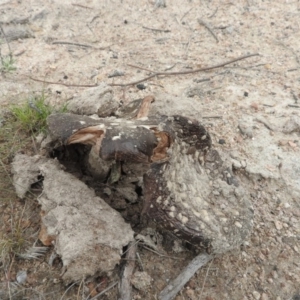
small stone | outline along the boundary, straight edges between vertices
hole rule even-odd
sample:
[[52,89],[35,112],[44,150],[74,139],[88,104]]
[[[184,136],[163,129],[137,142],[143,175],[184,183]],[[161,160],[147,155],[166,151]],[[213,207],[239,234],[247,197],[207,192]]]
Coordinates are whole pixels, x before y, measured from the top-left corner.
[[269,298],[267,294],[265,293],[264,292],[261,296],[260,300],[268,300]]
[[253,132],[251,127],[250,126],[246,126],[243,122],[240,122],[238,126],[239,129],[242,134],[243,135],[249,137],[247,138],[252,138],[253,136]]
[[20,271],[19,270],[16,276],[16,279],[19,284],[24,284],[27,278],[27,271],[23,270]]
[[259,300],[261,295],[260,294],[259,292],[255,291],[253,292],[252,293],[253,297],[257,300]]
[[223,139],[219,139],[219,144],[225,144],[227,142]]
[[103,191],[106,195],[110,196],[112,192],[110,188],[107,187],[103,189]]
[[187,295],[189,299],[194,300],[195,299],[196,300],[195,291],[192,289],[187,289],[186,291],[186,295]]
[[271,285],[273,283],[273,279],[272,278],[268,278],[267,280]]
[[138,272],[135,272],[131,280],[132,285],[137,289],[139,290],[143,290],[151,285],[152,279],[150,275],[148,273],[144,272],[136,271]]
[[271,272],[274,279],[277,279],[278,277],[278,273],[277,272],[273,270],[272,272]]
[[107,78],[110,78],[120,76],[124,76],[124,72],[121,70],[115,70],[107,76],[109,77]]
[[274,221],[275,226],[277,230],[281,230],[283,227],[282,223],[281,222],[276,220],[277,221]]
[[127,200],[131,203],[136,203],[138,199],[138,196],[136,192],[135,193],[135,188],[132,184],[132,186],[122,187],[117,188],[117,191]]
[[147,88],[147,86],[145,84],[141,83],[139,84],[136,85],[136,86],[139,90],[143,90]]
[[239,169],[243,166],[241,164],[238,160],[232,159],[232,165],[235,169]]

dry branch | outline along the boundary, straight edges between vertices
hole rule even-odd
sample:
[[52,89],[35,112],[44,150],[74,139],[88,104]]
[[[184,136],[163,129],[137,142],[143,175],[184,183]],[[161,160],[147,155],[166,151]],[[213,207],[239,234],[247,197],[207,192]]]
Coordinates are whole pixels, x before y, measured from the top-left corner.
[[129,248],[127,254],[126,253],[126,258],[128,261],[124,269],[120,284],[119,291],[119,300],[131,300],[131,289],[132,291],[131,284],[131,278],[135,267],[135,263],[136,253],[137,247],[136,242],[131,242],[128,247]]
[[[202,68],[189,71],[166,72],[157,72],[129,64],[129,66],[140,69],[143,69],[153,73],[153,74],[139,80],[127,83],[111,83],[107,85],[111,86],[117,86],[124,87],[138,84],[139,83],[146,81],[157,76],[162,76],[160,75],[169,76],[173,76],[191,74],[207,71],[225,66],[241,60],[259,55],[259,53],[253,53],[255,54],[251,54],[239,57],[226,62],[207,67]],[[96,87],[97,85],[98,84],[90,85],[86,85],[68,84],[57,82],[47,81],[34,78],[30,76],[28,76],[30,79],[38,82],[42,82],[48,84],[54,84],[63,85],[69,87]]]
[[198,23],[206,28],[211,34],[214,38],[215,38],[216,42],[220,42],[219,41],[217,37],[210,26],[204,21],[202,19],[198,19]]
[[186,268],[184,268],[177,278],[170,282],[159,295],[158,298],[160,300],[172,300],[176,295],[199,269],[208,263],[213,257],[214,256],[203,253],[197,256],[190,262]]

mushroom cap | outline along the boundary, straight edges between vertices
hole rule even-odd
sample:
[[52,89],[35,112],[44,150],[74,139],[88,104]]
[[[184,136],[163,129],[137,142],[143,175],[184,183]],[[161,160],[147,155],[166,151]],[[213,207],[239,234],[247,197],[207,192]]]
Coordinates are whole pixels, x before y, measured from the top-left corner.
[[114,160],[136,162],[150,162],[153,151],[158,143],[157,139],[151,128],[157,126],[157,121],[141,120],[132,121],[128,120],[113,118],[100,118],[94,119],[90,117],[66,113],[50,115],[47,120],[49,130],[52,137],[61,141],[61,143],[66,145],[78,143],[96,145],[100,157],[105,160]]
[[215,253],[221,253],[234,248],[243,242],[251,232],[252,226],[253,212],[249,196],[233,175],[230,164],[227,163],[226,155],[211,148],[212,144],[211,137],[205,128],[197,121],[178,115],[170,117],[158,115],[156,119],[127,120],[114,118],[94,119],[88,117],[69,114],[54,114],[47,119],[50,132],[65,144],[81,143],[95,145],[100,157],[105,160],[113,160],[137,163],[147,163],[149,168],[144,177],[144,206],[142,214],[152,220],[178,237],[185,240],[194,245],[208,248]]

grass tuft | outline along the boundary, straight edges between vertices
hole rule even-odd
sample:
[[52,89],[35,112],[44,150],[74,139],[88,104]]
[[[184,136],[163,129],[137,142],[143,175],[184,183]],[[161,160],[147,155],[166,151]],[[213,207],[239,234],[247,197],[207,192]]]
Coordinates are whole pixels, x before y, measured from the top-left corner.
[[1,63],[0,70],[4,73],[8,73],[16,70],[15,61],[11,55],[7,56],[1,57]]
[[23,249],[26,242],[26,238],[24,234],[23,230],[18,222],[16,222],[15,227],[11,228],[11,231],[7,233],[2,233],[0,236],[0,264],[4,266],[8,264],[10,261],[10,255],[13,254],[19,254],[22,250]]
[[33,98],[28,99],[26,103],[20,106],[12,106],[11,111],[14,116],[19,123],[20,121],[21,128],[28,133],[32,134],[46,131],[46,120],[49,115],[56,112],[66,112],[67,108],[66,105],[58,108],[51,106],[45,102],[46,98],[43,92],[41,96]]

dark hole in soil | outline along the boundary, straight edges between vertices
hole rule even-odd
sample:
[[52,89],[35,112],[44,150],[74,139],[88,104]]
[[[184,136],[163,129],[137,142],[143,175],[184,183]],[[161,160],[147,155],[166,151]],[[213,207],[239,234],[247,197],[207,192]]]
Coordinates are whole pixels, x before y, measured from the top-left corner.
[[[94,177],[89,170],[87,162],[88,156],[91,150],[91,146],[76,144],[75,145],[61,146],[52,150],[50,156],[59,160],[59,161],[66,169],[66,171],[70,173],[82,181],[94,190],[96,195],[100,197],[108,204],[119,212],[125,220],[131,224],[132,228],[136,228],[140,223],[140,216],[142,209],[142,197],[143,193],[142,188],[139,184],[138,178],[135,178],[135,171],[131,171],[131,165],[121,162],[120,172],[118,181],[110,184],[110,180],[112,169],[110,169],[107,175],[101,179]],[[137,174],[141,177],[143,174]]]

